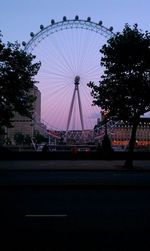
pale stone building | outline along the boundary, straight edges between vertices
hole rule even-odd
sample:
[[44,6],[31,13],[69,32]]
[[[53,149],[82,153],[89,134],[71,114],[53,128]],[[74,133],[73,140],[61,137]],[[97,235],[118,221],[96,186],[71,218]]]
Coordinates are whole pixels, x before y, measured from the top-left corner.
[[12,144],[14,144],[14,135],[17,133],[21,133],[24,135],[28,135],[32,138],[33,138],[34,132],[37,131],[44,136],[48,135],[47,134],[46,126],[42,123],[41,122],[41,94],[37,87],[35,85],[32,91],[31,91],[34,96],[36,96],[36,99],[33,106],[33,114],[32,119],[29,118],[25,116],[22,116],[16,112],[12,122],[13,127],[12,128],[8,128],[6,129],[6,133],[7,137],[11,140]]

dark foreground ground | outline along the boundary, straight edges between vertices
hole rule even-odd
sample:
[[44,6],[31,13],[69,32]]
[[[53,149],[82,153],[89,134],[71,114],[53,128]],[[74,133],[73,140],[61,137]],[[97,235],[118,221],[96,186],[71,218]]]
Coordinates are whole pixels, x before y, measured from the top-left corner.
[[138,161],[134,162],[135,166],[134,170],[126,170],[122,168],[123,161],[119,161],[115,160],[111,161],[100,160],[94,161],[81,160],[59,161],[55,160],[47,161],[40,160],[36,161],[0,161],[0,250],[20,251],[37,250],[45,251],[62,250],[99,250],[118,250],[122,251],[127,250],[150,250],[150,161],[146,160]]

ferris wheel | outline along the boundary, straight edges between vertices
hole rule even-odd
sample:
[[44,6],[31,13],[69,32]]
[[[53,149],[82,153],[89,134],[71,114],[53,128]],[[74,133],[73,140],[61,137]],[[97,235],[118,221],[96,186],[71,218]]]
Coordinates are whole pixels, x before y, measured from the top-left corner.
[[72,130],[85,130],[92,129],[96,123],[97,119],[100,115],[100,108],[92,105],[91,89],[87,85],[91,80],[98,84],[103,71],[100,66],[100,48],[113,33],[113,29],[111,26],[109,29],[103,26],[102,21],[98,23],[92,22],[90,16],[86,20],[82,20],[76,15],[74,19],[69,20],[64,16],[62,21],[56,22],[51,19],[51,24],[46,27],[40,24],[40,31],[35,34],[32,31],[30,34],[31,38],[28,43],[22,43],[27,53],[31,53],[36,56],[36,61],[41,61],[41,67],[36,78],[38,82],[37,86],[41,93],[41,116],[42,120],[47,122],[49,128],[65,131]]

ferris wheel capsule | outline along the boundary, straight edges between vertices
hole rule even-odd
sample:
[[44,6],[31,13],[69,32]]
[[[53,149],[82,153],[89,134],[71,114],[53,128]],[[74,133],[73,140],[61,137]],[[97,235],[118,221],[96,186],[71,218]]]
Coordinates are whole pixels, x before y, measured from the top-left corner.
[[44,27],[41,23],[40,28],[42,31],[44,28]]
[[99,20],[99,24],[101,27],[103,22],[101,20],[100,22]]
[[112,26],[108,29],[112,32],[113,31],[113,27]]
[[89,22],[91,22],[91,17],[88,17],[87,20]]
[[67,17],[65,15],[63,18],[64,23],[66,20],[67,22]]
[[26,42],[24,40],[22,43],[23,46],[26,46]]
[[76,22],[78,19],[79,21],[79,16],[77,14],[75,17]]
[[32,31],[30,34],[31,37],[34,37],[34,33]]
[[53,18],[51,21],[52,26],[53,25],[55,24],[55,20]]

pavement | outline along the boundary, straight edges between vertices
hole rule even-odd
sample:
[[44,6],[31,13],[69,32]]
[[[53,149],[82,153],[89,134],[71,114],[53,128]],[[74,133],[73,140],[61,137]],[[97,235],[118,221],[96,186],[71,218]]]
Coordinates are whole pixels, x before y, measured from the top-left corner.
[[[109,170],[117,170],[122,171],[120,170],[125,170],[124,165],[125,160],[13,160],[9,161],[5,160],[1,160],[0,163],[0,171],[3,170],[79,170],[104,170],[102,171]],[[134,168],[131,170],[144,171],[150,171],[150,160],[137,160],[133,161],[133,163]]]

